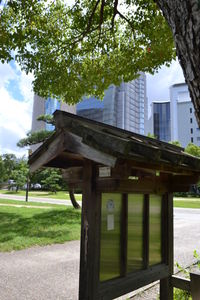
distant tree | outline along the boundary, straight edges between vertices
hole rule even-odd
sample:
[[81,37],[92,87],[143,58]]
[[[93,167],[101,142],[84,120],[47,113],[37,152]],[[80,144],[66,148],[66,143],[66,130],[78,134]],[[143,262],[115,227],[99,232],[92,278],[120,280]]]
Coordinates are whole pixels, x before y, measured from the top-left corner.
[[[43,142],[49,138],[54,132],[54,130],[52,131],[45,130],[42,130],[33,132],[32,131],[28,132],[26,138],[21,139],[17,144],[17,146],[22,148],[28,146],[36,144]],[[48,124],[50,124],[54,125],[53,115],[52,117],[52,115],[45,114],[47,115],[40,115],[37,119],[38,121],[42,121]]]
[[10,179],[14,180],[15,184],[16,190],[17,191],[22,188],[25,184],[27,180],[28,170],[28,166],[27,161],[24,157],[20,159],[19,159],[16,164],[14,168],[11,172],[10,177]]
[[181,147],[181,146],[180,142],[176,140],[177,141],[170,141],[169,143],[177,146]]
[[42,184],[43,184],[43,188],[52,192],[55,193],[59,190],[61,189],[59,183],[60,179],[61,181],[62,176],[59,174],[57,169],[46,169],[43,171],[43,175],[45,175],[45,179],[41,180]]
[[5,172],[4,168],[4,164],[2,156],[0,154],[0,184],[4,182],[4,172]]
[[54,132],[43,130],[35,132],[28,132],[26,138],[21,139],[17,144],[17,146],[21,148],[35,144],[43,142],[50,137],[53,133]]
[[192,143],[189,143],[185,149],[185,152],[197,157],[200,157],[200,147]]
[[14,154],[4,154],[0,156],[0,183],[5,183],[10,179],[12,171],[15,169],[18,160]]
[[153,134],[149,132],[148,132],[147,136],[151,138],[157,139],[155,138],[157,137]]
[[[189,154],[197,157],[200,158],[200,147],[192,143],[189,143],[185,149],[185,152]],[[191,186],[191,191],[194,195],[198,195],[199,197],[200,193],[200,181],[196,184]]]
[[12,174],[11,176],[14,181],[15,182],[10,185],[16,188],[16,192],[18,192],[19,189],[22,189],[25,184],[27,180],[26,174],[23,170],[17,169],[19,170],[13,170]]

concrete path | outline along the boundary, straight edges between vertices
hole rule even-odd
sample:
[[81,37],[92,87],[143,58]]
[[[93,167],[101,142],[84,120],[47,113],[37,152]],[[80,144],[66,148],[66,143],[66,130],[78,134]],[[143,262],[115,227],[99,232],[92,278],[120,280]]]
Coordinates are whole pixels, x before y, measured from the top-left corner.
[[[28,198],[28,202],[46,203],[62,205],[67,205],[71,206],[72,205],[70,200],[58,199],[40,197],[33,197],[29,196]],[[4,194],[0,194],[0,199],[8,199],[12,200],[25,201],[25,196],[13,195]],[[77,201],[79,204],[80,206],[82,203],[82,201]]]
[[25,250],[12,252],[13,253],[0,253],[0,300],[73,300],[78,299],[78,284],[79,262],[79,249],[80,245],[79,241],[72,241],[74,242],[69,242],[62,245],[57,245],[42,247],[36,247]]
[[[66,243],[62,245],[57,245],[42,247],[36,247],[25,250],[8,253],[0,253],[0,300],[78,300],[79,260],[79,249],[80,245],[78,241]],[[176,208],[175,213],[175,260],[184,266],[190,265],[193,261],[193,252],[196,248],[200,253],[200,210],[196,209],[182,209]],[[146,299],[150,300],[148,294]],[[151,300],[158,299],[152,297]]]

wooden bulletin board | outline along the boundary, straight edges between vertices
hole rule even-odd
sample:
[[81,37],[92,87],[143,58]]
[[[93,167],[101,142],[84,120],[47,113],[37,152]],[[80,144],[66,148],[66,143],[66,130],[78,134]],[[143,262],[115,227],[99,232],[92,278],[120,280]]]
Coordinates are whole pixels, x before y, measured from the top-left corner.
[[[166,184],[166,192],[162,187],[162,191],[156,193],[148,187],[149,191],[143,186],[145,192],[142,192],[142,182],[138,183],[136,188],[131,179],[120,185],[121,192],[114,187],[108,178],[103,180],[97,176],[96,165],[88,161],[84,168],[83,189],[81,248],[80,279],[80,284],[79,299],[113,299],[157,280],[163,280],[163,284],[161,284],[161,294],[166,294],[167,283],[166,279],[172,275],[173,271],[173,211],[172,194],[168,193]],[[165,296],[160,299],[170,299]]]

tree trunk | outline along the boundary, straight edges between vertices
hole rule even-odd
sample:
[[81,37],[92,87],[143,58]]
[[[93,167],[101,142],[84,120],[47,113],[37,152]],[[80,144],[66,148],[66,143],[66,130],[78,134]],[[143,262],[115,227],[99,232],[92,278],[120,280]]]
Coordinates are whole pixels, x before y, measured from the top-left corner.
[[72,204],[75,209],[79,209],[80,207],[80,206],[76,200],[74,194],[74,189],[73,188],[69,188],[69,192],[70,198]]
[[169,25],[172,31],[175,43],[178,58],[180,63],[183,70],[184,76],[189,89],[190,94],[195,110],[197,121],[200,127],[200,0],[153,0],[157,3]]

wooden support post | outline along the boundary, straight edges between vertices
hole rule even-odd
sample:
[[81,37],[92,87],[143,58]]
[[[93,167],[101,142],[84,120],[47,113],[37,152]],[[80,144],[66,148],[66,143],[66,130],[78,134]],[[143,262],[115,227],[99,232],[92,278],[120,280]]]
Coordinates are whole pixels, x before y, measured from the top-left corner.
[[195,300],[199,300],[200,298],[200,274],[198,274],[190,273],[190,277],[191,281],[190,286],[191,284],[191,291],[192,299]]
[[27,175],[26,191],[25,201],[28,202],[28,198],[29,188],[29,172]]
[[168,278],[165,278],[161,280],[160,281],[160,300],[173,300],[173,287],[171,283],[170,277],[166,277]]
[[160,300],[173,300],[173,286],[171,282],[171,276],[173,273],[174,264],[173,253],[173,241],[174,237],[173,230],[173,195],[171,194],[165,194],[163,198],[163,213],[164,221],[162,233],[163,236],[162,241],[162,250],[164,262],[169,266],[169,275],[168,277],[161,280],[160,281]]
[[101,198],[97,195],[95,187],[96,173],[95,166],[90,160],[85,160],[84,164],[83,179],[83,189],[82,210],[81,233],[81,252],[80,261],[79,296],[79,300],[91,300],[98,299],[97,294],[99,278],[99,250],[100,234],[101,202]]

